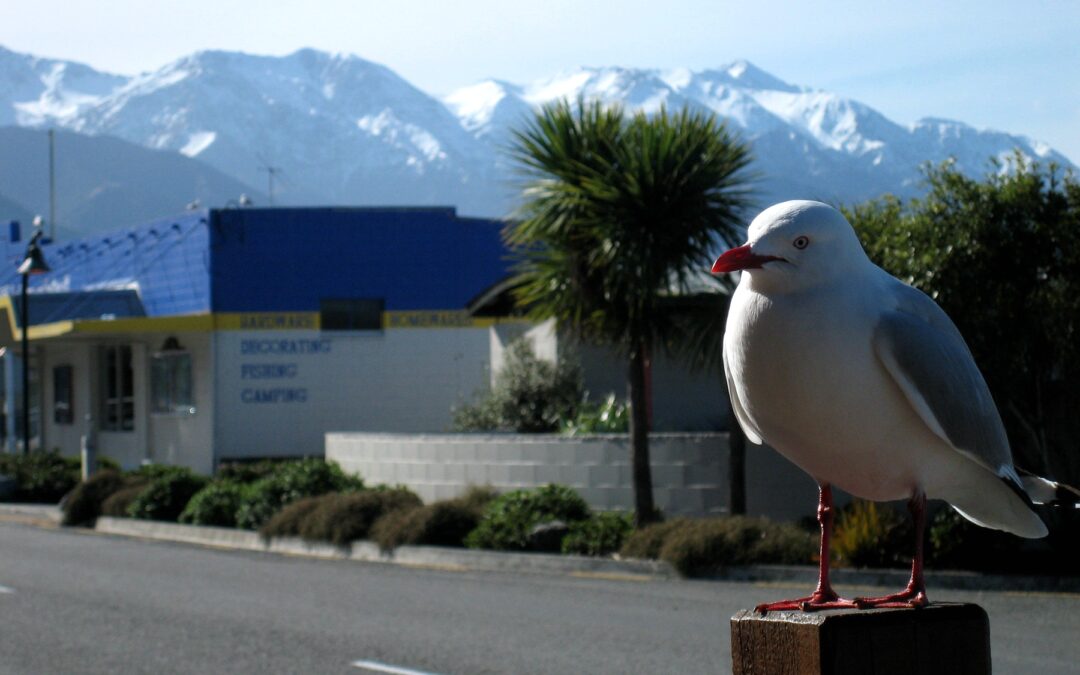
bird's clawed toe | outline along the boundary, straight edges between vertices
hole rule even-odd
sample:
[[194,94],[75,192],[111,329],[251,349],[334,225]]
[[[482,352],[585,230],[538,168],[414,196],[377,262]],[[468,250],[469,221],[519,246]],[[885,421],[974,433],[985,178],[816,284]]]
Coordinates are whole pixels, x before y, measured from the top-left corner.
[[919,608],[927,606],[929,602],[925,590],[920,588],[909,588],[898,593],[877,597],[863,597],[855,598],[853,602],[860,609],[883,608]]
[[855,601],[841,598],[834,593],[830,594],[822,594],[816,593],[808,597],[764,603],[756,606],[755,611],[761,614],[765,614],[771,611],[800,611],[809,612],[830,609],[849,609],[856,608]]

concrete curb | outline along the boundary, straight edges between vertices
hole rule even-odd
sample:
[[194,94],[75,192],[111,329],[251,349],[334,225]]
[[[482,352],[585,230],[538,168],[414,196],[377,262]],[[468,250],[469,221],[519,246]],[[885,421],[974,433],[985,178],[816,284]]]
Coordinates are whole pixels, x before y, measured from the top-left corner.
[[376,544],[366,541],[355,542],[349,547],[339,547],[328,544],[309,543],[297,538],[282,537],[264,540],[255,532],[225,528],[196,526],[121,518],[99,517],[94,530],[102,533],[231,549],[255,551],[329,559],[341,559],[460,571],[496,571],[522,573],[565,574],[581,576],[622,577],[630,579],[665,579],[679,577],[674,569],[663,561],[621,560],[566,555],[499,552],[424,546],[403,546],[391,552],[382,551]]
[[51,525],[60,525],[62,518],[62,513],[59,507],[55,505],[23,503],[0,503],[0,519],[22,522],[41,522]]
[[[233,550],[242,550],[328,559],[342,559],[436,569],[537,573],[634,579],[677,579],[681,576],[664,561],[626,560],[545,554],[500,552],[425,546],[403,546],[391,552],[382,551],[373,542],[359,541],[348,547],[309,543],[297,538],[275,538],[267,542],[253,531],[121,518],[100,517],[94,529],[100,533],[190,544]],[[1080,577],[1020,576],[953,571],[928,571],[926,577],[929,588],[980,591],[1041,592],[1080,594]],[[816,583],[817,571],[814,566],[756,565],[728,568],[704,578],[711,580],[768,583],[796,583],[811,586]],[[832,581],[838,585],[900,588],[907,583],[910,571],[897,569],[841,569],[832,569]],[[57,506],[28,504],[0,504],[0,519],[54,527],[60,522],[61,512]]]

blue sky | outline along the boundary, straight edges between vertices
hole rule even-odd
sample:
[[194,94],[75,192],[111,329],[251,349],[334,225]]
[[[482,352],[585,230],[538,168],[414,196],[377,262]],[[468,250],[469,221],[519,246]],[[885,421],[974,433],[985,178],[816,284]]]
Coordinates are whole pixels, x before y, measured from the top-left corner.
[[1080,163],[1080,2],[1059,1],[844,2],[688,0],[623,0],[607,2],[584,0],[456,0],[452,2],[409,0],[308,0],[304,2],[225,0],[151,2],[144,0],[5,0],[0,5],[0,43],[12,50],[84,62],[103,70],[127,74],[150,70],[199,49],[230,49],[262,54],[285,54],[302,47],[348,52],[386,65],[417,86],[437,96],[488,77],[520,83],[576,66],[687,67],[699,70],[745,58],[786,81],[831,91],[862,101],[903,124],[925,116],[959,119],[975,126],[1024,134],[1046,142]]

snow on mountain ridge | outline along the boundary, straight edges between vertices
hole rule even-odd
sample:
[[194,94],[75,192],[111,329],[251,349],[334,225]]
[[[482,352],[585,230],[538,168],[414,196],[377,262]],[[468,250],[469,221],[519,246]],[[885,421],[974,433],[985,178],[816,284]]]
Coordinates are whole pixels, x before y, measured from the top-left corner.
[[72,119],[125,81],[124,77],[101,72],[75,62],[42,58],[17,53],[0,46],[0,88],[10,103],[6,106],[0,104],[0,125],[13,123],[22,126],[41,126],[55,119]]
[[913,194],[922,163],[953,157],[970,173],[984,173],[989,158],[1006,156],[1017,146],[1030,155],[1072,165],[1048,146],[1022,137],[932,118],[901,126],[865,104],[828,92],[787,83],[744,60],[707,70],[606,67],[573,69],[523,85],[488,79],[435,100],[382,65],[348,54],[302,49],[284,56],[262,56],[222,50],[197,51],[151,72],[129,77],[102,74],[75,63],[43,60],[0,49],[0,122],[39,127],[50,124],[92,135],[112,135],[144,146],[175,151],[200,160],[248,184],[265,184],[267,167],[279,168],[278,203],[379,204],[456,204],[465,213],[503,216],[514,198],[502,146],[540,105],[559,99],[593,98],[649,113],[690,107],[714,112],[752,146],[756,172],[763,176],[762,199],[814,198],[850,202],[886,193]]

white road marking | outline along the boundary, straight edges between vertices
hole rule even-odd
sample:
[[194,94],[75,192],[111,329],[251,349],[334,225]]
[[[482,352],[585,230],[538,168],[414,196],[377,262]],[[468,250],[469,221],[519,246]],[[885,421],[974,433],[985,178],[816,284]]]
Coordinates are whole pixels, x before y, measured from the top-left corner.
[[16,592],[13,588],[6,586],[0,585],[0,594],[12,594]]
[[386,664],[375,661],[365,660],[358,660],[350,664],[354,667],[382,673],[387,673],[393,675],[437,675],[427,671],[423,671]]

